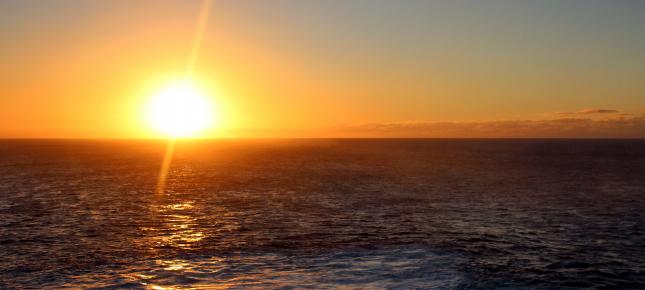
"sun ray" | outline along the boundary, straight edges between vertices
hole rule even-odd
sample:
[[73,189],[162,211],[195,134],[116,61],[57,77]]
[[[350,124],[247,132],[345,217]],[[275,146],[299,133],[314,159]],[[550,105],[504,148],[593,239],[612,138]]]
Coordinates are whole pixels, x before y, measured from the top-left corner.
[[194,38],[191,50],[189,61],[187,68],[186,75],[189,80],[192,76],[199,54],[202,45],[203,37],[210,13],[211,7],[211,0],[203,0],[202,3],[197,21]]
[[174,150],[176,139],[169,139],[167,143],[162,163],[157,183],[156,190],[157,195],[162,195],[165,191],[166,181],[170,167],[171,161],[174,154]]
[[[211,0],[203,0],[201,5],[197,22],[192,46],[186,71],[186,80],[191,81],[201,47],[205,30],[208,20],[211,8]],[[174,154],[175,142],[175,138],[170,138],[167,144],[159,174],[156,191],[157,195],[162,195],[165,191],[167,178]]]

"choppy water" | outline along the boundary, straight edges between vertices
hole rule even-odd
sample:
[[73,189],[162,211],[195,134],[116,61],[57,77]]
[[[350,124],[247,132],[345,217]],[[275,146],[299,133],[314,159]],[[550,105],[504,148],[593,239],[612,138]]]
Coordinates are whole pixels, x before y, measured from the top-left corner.
[[177,145],[164,194],[154,192],[166,144],[159,142],[137,141],[9,141],[0,142],[0,288],[122,287],[141,288],[183,287],[206,288],[394,288],[482,289],[491,288],[527,289],[598,288],[645,288],[645,141],[555,140],[327,140],[182,142]]

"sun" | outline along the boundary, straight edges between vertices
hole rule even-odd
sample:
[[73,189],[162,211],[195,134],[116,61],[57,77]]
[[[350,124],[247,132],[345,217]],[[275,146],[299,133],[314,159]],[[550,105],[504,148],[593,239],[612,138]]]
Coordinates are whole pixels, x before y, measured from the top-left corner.
[[204,130],[215,127],[215,118],[214,107],[212,101],[203,91],[190,81],[180,81],[168,84],[156,92],[151,98],[147,106],[147,119],[152,128],[164,135],[171,138],[198,137]]

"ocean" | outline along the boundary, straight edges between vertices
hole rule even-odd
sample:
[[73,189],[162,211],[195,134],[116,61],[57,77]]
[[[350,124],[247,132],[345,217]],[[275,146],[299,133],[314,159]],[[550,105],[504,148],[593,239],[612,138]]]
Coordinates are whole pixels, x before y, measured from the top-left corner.
[[46,288],[101,288],[164,289],[198,288],[317,289],[339,288],[350,289],[645,289],[645,140],[530,140],[368,139],[296,139],[292,140],[199,140],[176,142],[163,192],[158,189],[160,170],[167,145],[164,141],[124,140],[0,140],[0,289]]

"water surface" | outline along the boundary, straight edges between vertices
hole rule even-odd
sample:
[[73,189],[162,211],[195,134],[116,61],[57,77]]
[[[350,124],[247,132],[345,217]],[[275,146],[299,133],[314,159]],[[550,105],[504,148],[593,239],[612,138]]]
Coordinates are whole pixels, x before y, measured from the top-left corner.
[[645,141],[631,140],[305,140],[185,141],[177,144],[164,193],[155,192],[165,146],[164,142],[138,141],[7,140],[0,143],[0,288],[120,287],[141,288],[185,287],[258,288],[391,288],[482,289],[645,288]]

